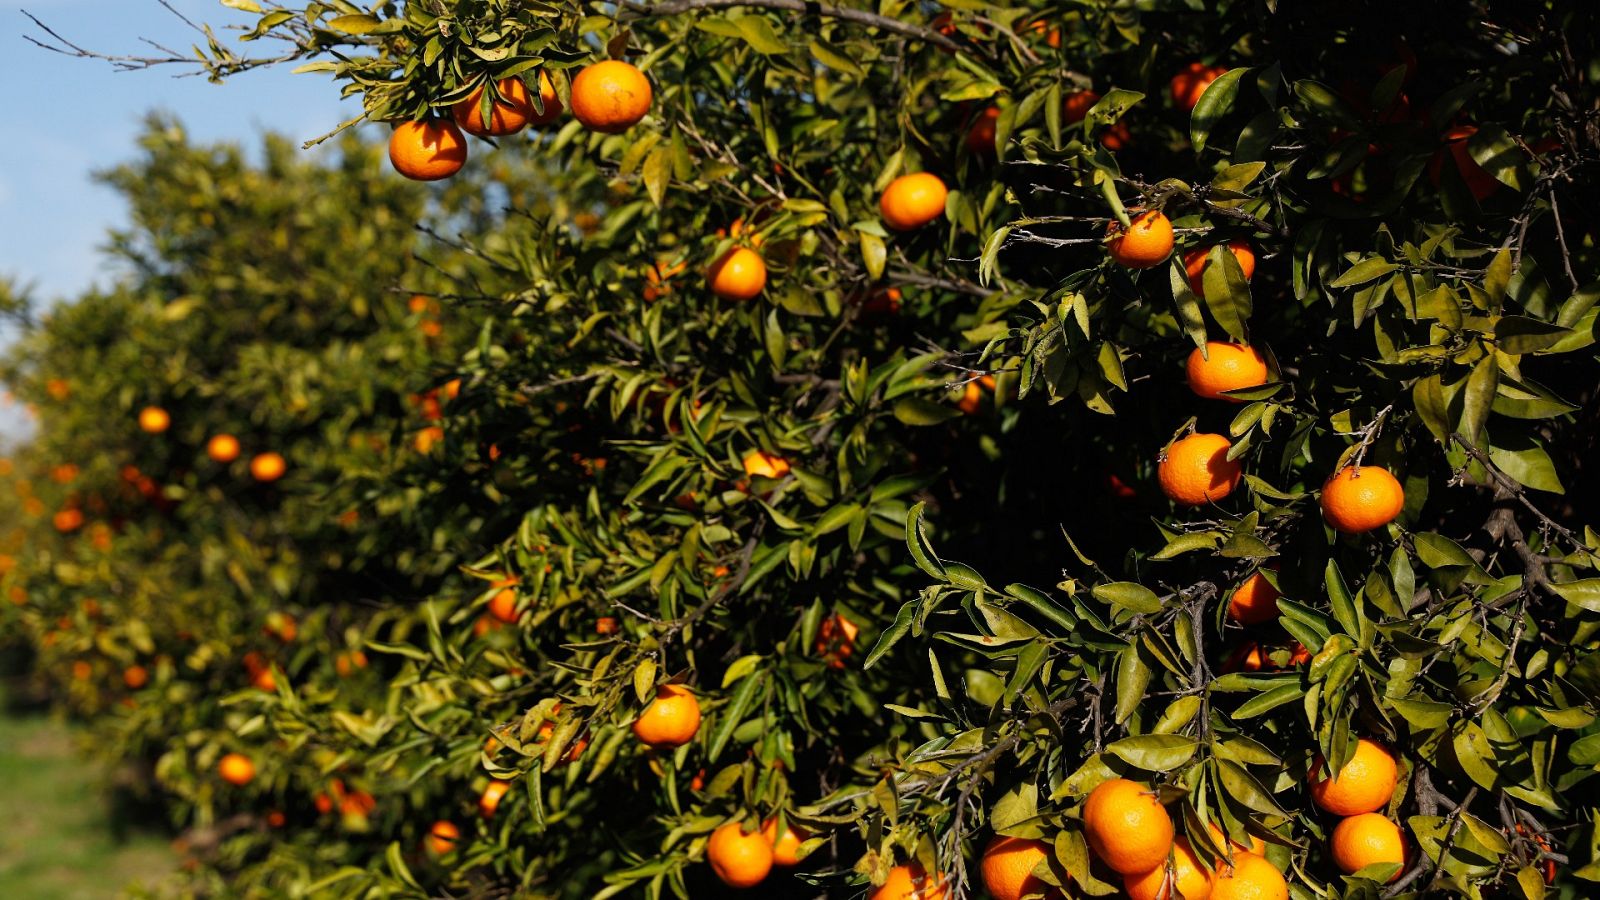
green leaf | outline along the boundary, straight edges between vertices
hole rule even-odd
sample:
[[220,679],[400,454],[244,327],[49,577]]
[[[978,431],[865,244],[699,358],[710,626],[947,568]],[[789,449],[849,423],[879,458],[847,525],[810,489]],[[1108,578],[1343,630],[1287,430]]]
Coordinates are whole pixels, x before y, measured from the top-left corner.
[[384,23],[375,16],[364,14],[340,15],[327,21],[326,25],[330,29],[339,33],[358,36],[368,34],[379,28]]
[[865,75],[864,71],[844,52],[820,40],[813,40],[808,43],[808,47],[813,57],[827,67],[859,78]]
[[1129,644],[1120,651],[1118,660],[1116,680],[1117,701],[1116,708],[1116,723],[1120,724],[1126,721],[1138,707],[1143,699],[1153,675],[1151,668],[1144,662],[1137,644]]
[[1116,756],[1134,767],[1151,772],[1168,772],[1177,769],[1192,758],[1198,749],[1198,744],[1193,738],[1171,734],[1148,734],[1121,739],[1107,746],[1104,751]]
[[1495,467],[1521,484],[1533,489],[1559,494],[1564,493],[1564,487],[1547,452],[1533,438],[1492,438],[1488,453]]
[[1510,315],[1501,317],[1495,326],[1495,339],[1500,351],[1512,355],[1526,354],[1553,347],[1573,331],[1569,328],[1523,316]]
[[877,642],[863,663],[863,669],[869,669],[879,661],[909,630],[913,621],[917,605],[916,601],[909,601],[901,606],[892,624],[880,634]]
[[1243,76],[1252,70],[1248,68],[1237,68],[1229,71],[1214,80],[1206,89],[1191,113],[1190,140],[1197,154],[1205,149],[1211,130],[1232,108],[1238,92],[1238,85]]
[[1214,759],[1219,779],[1229,796],[1247,808],[1266,815],[1286,818],[1290,815],[1278,805],[1270,792],[1240,764],[1229,759],[1219,757]]
[[1273,688],[1257,695],[1239,706],[1232,714],[1232,719],[1241,720],[1261,715],[1280,706],[1299,700],[1306,692],[1299,684],[1289,684]]
[[1600,578],[1587,578],[1567,582],[1550,584],[1551,590],[1569,602],[1593,612],[1600,612]]
[[778,55],[788,53],[791,48],[783,42],[767,17],[761,15],[747,14],[734,21],[742,38],[756,51],[765,55]]
[[896,401],[893,411],[895,418],[906,425],[917,426],[930,426],[940,424],[961,415],[961,411],[952,406],[939,403],[919,397],[904,397]]
[[1148,614],[1159,612],[1164,607],[1155,593],[1142,585],[1131,582],[1114,582],[1096,586],[1091,590],[1094,596],[1104,602],[1127,609],[1135,613]]
[[1389,274],[1397,269],[1397,265],[1381,258],[1373,257],[1362,260],[1329,283],[1329,287],[1342,288],[1364,284]]
[[706,756],[707,762],[715,762],[752,703],[757,690],[766,684],[765,670],[759,670],[751,676],[741,680],[728,705],[719,712],[719,719]]

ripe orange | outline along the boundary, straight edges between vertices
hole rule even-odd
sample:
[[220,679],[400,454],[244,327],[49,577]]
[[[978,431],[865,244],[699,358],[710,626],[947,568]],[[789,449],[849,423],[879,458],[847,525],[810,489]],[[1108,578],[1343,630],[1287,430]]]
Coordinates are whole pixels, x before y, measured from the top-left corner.
[[821,622],[818,629],[815,644],[816,653],[823,659],[828,667],[834,669],[845,669],[848,659],[853,653],[859,629],[857,625],[839,613],[834,613]]
[[495,594],[491,600],[488,608],[491,615],[498,621],[509,624],[515,623],[519,617],[519,611],[517,607],[517,595],[515,590],[511,588],[504,588]]
[[171,421],[170,416],[163,408],[155,406],[146,406],[138,413],[138,422],[140,429],[147,433],[154,434],[164,433],[170,427]]
[[1113,261],[1128,268],[1143,269],[1159,265],[1170,256],[1174,243],[1174,232],[1170,221],[1161,211],[1151,210],[1139,214],[1132,218],[1128,229],[1122,229],[1119,223],[1112,221],[1108,231],[1111,236],[1107,245],[1108,251]]
[[1243,402],[1242,398],[1227,396],[1224,392],[1263,385],[1268,382],[1269,372],[1265,358],[1254,347],[1219,341],[1207,341],[1204,350],[1197,347],[1189,355],[1186,365],[1188,383],[1192,391],[1202,398],[1227,400],[1236,403]]
[[[1197,296],[1204,297],[1203,282],[1204,271],[1208,266],[1209,247],[1191,249],[1183,257],[1185,270],[1192,289]],[[1227,245],[1238,263],[1246,281],[1251,280],[1255,269],[1256,261],[1253,251],[1248,242],[1243,240],[1233,240]]]
[[1386,525],[1394,520],[1403,508],[1405,500],[1403,487],[1387,469],[1374,466],[1359,467],[1347,466],[1328,479],[1322,488],[1321,507],[1325,520],[1340,533],[1360,534]]
[[886,225],[893,230],[904,231],[917,229],[939,218],[944,212],[948,191],[943,181],[932,173],[921,172],[896,177],[885,189],[879,200],[880,214]]
[[492,104],[488,125],[484,125],[482,108],[485,86],[480,84],[469,96],[453,105],[452,114],[456,123],[466,132],[481,137],[512,135],[530,124],[545,124],[557,118],[562,110],[559,99],[547,76],[540,72],[540,93],[545,112],[542,116],[535,110],[528,88],[521,78],[509,78],[496,81],[496,92],[499,99]]
[[1102,783],[1089,794],[1082,812],[1087,841],[1094,853],[1113,870],[1125,875],[1145,873],[1163,864],[1173,844],[1174,830],[1170,816],[1154,794],[1133,781],[1117,778]]
[[[1542,868],[1546,885],[1553,885],[1557,874],[1557,864],[1553,859],[1545,858]],[[1544,853],[1549,853],[1554,851],[1551,841],[1541,834],[1533,833],[1532,838],[1536,846]],[[1517,824],[1515,830],[1517,834],[1526,836],[1530,833],[1528,828],[1521,824]]]
[[432,825],[425,841],[428,850],[436,856],[443,856],[453,851],[460,836],[460,830],[454,823],[447,820],[439,820]]
[[1051,845],[1045,841],[996,835],[983,852],[981,862],[981,877],[988,891],[995,900],[1019,900],[1026,893],[1043,893],[1051,887],[1032,874],[1035,867],[1051,855]]
[[1175,105],[1186,112],[1192,111],[1197,105],[1206,90],[1215,80],[1228,71],[1226,67],[1208,67],[1199,62],[1192,62],[1173,77],[1170,83],[1170,93]]
[[902,864],[892,867],[884,882],[870,894],[869,900],[946,900],[948,895],[943,877],[930,876],[917,864]]
[[[1101,94],[1085,88],[1067,96],[1063,103],[1063,123],[1069,125],[1075,125],[1082,122],[1090,110],[1101,100]],[[1131,140],[1131,133],[1126,122],[1118,120],[1107,127],[1099,137],[1100,144],[1113,151],[1119,150]]]
[[1310,775],[1310,791],[1317,806],[1327,812],[1341,816],[1353,816],[1377,811],[1387,805],[1395,789],[1398,777],[1396,759],[1385,746],[1369,739],[1361,738],[1351,759],[1331,779],[1322,775],[1326,762],[1319,756],[1314,763]]
[[242,786],[252,781],[256,773],[256,766],[249,757],[239,753],[228,753],[221,758],[218,765],[218,774],[224,781],[236,786]]
[[1237,486],[1242,476],[1242,465],[1236,460],[1230,461],[1226,457],[1232,443],[1221,434],[1195,433],[1175,441],[1167,449],[1165,458],[1158,464],[1158,479],[1164,493],[1176,503],[1193,506],[1219,501],[1229,495]]
[[982,390],[994,391],[996,383],[994,377],[985,375],[974,381],[968,381],[962,388],[962,396],[956,401],[956,406],[963,414],[974,415],[982,409]]
[[1398,878],[1406,860],[1407,852],[1406,840],[1397,824],[1380,814],[1374,812],[1356,815],[1343,819],[1335,828],[1331,836],[1331,847],[1333,859],[1342,872],[1351,874],[1368,865],[1379,863],[1395,863],[1401,865],[1388,880],[1392,882]]
[[746,474],[753,477],[762,477],[775,479],[785,477],[790,471],[790,466],[783,457],[757,450],[746,455],[743,460],[743,468]]
[[595,631],[597,635],[608,636],[616,634],[620,629],[619,623],[616,618],[607,616],[599,618],[596,622],[595,627]]
[[225,433],[213,436],[207,443],[207,453],[210,459],[218,463],[224,464],[229,463],[237,459],[241,451],[240,443],[234,436]]
[[747,834],[738,821],[725,823],[714,830],[707,845],[707,860],[715,873],[726,885],[737,888],[751,888],[765,879],[773,866],[773,845],[759,830]]
[[606,60],[591,65],[580,71],[571,84],[571,99],[573,114],[590,130],[611,134],[623,132],[641,120],[649,111],[652,101],[652,90],[648,80],[634,65],[618,60]]
[[1280,613],[1276,603],[1281,594],[1258,570],[1245,579],[1235,590],[1229,600],[1227,611],[1229,619],[1244,625],[1253,625],[1276,619]]
[[[773,865],[784,867],[797,866],[802,860],[799,851],[800,846],[810,836],[790,822],[786,825],[781,835],[777,831],[778,817],[772,817],[763,822],[762,835],[772,846]],[[691,789],[700,790],[691,781]]]
[[1477,131],[1475,126],[1461,125],[1452,128],[1446,132],[1443,139],[1444,145],[1429,161],[1428,170],[1430,179],[1435,186],[1440,184],[1443,162],[1446,156],[1450,157],[1461,176],[1463,182],[1476,200],[1482,201],[1499,189],[1501,183],[1473,158],[1468,147],[1468,141]]
[[286,471],[286,461],[281,455],[275,452],[266,452],[253,457],[249,466],[252,475],[258,482],[269,483],[275,481],[282,477]]
[[701,718],[700,707],[694,694],[680,684],[668,684],[659,686],[655,698],[640,714],[633,724],[632,731],[640,741],[651,747],[677,747],[689,742],[697,733]]
[[510,782],[497,779],[491,779],[482,792],[478,801],[478,811],[484,819],[492,818],[502,800],[511,787]]
[[1130,900],[1207,900],[1211,893],[1211,878],[1195,854],[1187,838],[1179,837],[1175,840],[1171,871],[1165,863],[1145,873],[1124,876],[1124,886]]
[[148,683],[149,677],[148,669],[140,665],[132,665],[123,670],[123,683],[131,690],[139,690]]
[[711,291],[721,300],[742,301],[753,299],[761,293],[766,283],[767,269],[760,254],[746,247],[735,247],[728,251],[711,266],[709,273]]
[[681,261],[674,263],[664,259],[653,263],[646,273],[647,284],[642,294],[643,298],[648,302],[652,302],[672,291],[668,282],[671,278],[680,273],[687,267],[687,262]]
[[440,426],[435,425],[420,429],[414,436],[414,447],[419,454],[428,455],[435,446],[443,443],[445,435],[444,429]]
[[1063,124],[1076,125],[1085,119],[1088,113],[1101,99],[1101,95],[1091,89],[1083,89],[1068,95],[1063,102]]
[[976,155],[993,155],[995,151],[995,142],[997,130],[997,122],[1000,112],[998,107],[990,106],[981,111],[973,122],[966,136],[966,145],[969,151]]
[[73,532],[81,528],[84,523],[84,514],[78,508],[65,508],[55,513],[52,518],[52,523],[57,531],[64,534]]
[[269,811],[266,815],[265,820],[270,828],[277,829],[284,827],[287,821],[286,816],[283,811],[274,809]]
[[391,134],[389,154],[392,165],[397,172],[407,178],[419,181],[435,181],[450,177],[461,169],[467,159],[467,143],[461,129],[452,121],[440,118],[431,118],[423,121],[411,121],[400,123]]
[[1235,853],[1232,863],[1220,862],[1213,876],[1210,900],[1288,900],[1289,895],[1287,883],[1276,867],[1264,857],[1253,853]]

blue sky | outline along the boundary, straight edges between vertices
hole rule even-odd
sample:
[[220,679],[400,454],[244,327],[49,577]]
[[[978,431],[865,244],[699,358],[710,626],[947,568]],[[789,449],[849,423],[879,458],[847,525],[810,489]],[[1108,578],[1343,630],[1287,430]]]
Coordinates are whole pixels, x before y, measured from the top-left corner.
[[[91,173],[134,156],[134,139],[143,116],[153,108],[175,113],[197,140],[232,139],[250,145],[268,129],[302,140],[322,135],[357,108],[354,103],[340,104],[336,85],[324,74],[291,75],[287,67],[246,73],[217,86],[197,77],[175,78],[176,66],[133,72],[118,72],[105,62],[73,58],[41,50],[22,38],[37,31],[21,12],[26,9],[79,46],[114,54],[150,55],[140,37],[186,51],[196,34],[155,0],[0,0],[0,83],[8,86],[11,127],[0,147],[0,274],[36,287],[36,296],[45,301],[72,296],[109,276],[98,250],[108,227],[123,222],[126,211],[114,193],[91,182]],[[225,44],[250,55],[271,53],[271,45],[242,43],[220,26],[252,21],[253,17],[225,8],[216,0],[170,0],[172,6],[193,20],[211,24]]]
[[[105,284],[113,274],[99,250],[108,228],[125,222],[125,208],[115,193],[92,182],[91,173],[135,156],[134,140],[144,116],[154,108],[175,114],[197,140],[237,140],[250,147],[266,131],[279,131],[301,141],[324,134],[359,107],[339,101],[336,85],[324,74],[291,75],[288,66],[246,73],[217,86],[199,77],[175,78],[175,65],[124,73],[101,61],[74,58],[38,49],[22,37],[39,31],[21,12],[26,9],[74,44],[108,54],[153,55],[141,37],[185,52],[196,41],[195,32],[155,0],[0,0],[0,83],[8,86],[9,127],[0,149],[0,275],[33,287],[36,299],[44,303],[77,296],[93,284]],[[251,22],[254,18],[223,7],[217,0],[169,0],[171,6],[192,20],[212,25],[222,42],[243,55],[267,54],[273,47],[242,43],[222,26]],[[0,447],[25,438],[32,430],[15,406],[0,405]],[[0,346],[8,338],[0,328]]]

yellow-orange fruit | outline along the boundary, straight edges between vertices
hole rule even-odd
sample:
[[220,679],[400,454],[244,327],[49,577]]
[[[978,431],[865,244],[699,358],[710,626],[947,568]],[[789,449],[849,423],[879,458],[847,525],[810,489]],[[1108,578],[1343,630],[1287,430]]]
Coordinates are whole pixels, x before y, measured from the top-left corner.
[[1107,250],[1113,261],[1128,268],[1143,269],[1159,265],[1171,255],[1174,243],[1174,231],[1170,220],[1160,211],[1152,210],[1138,214],[1131,219],[1128,228],[1122,228],[1118,222],[1113,221],[1109,229],[1111,237],[1107,244]]
[[767,278],[767,268],[760,254],[746,247],[734,247],[729,250],[713,264],[709,271],[710,286],[713,293],[722,300],[745,301],[757,297],[764,288]]
[[1230,597],[1227,609],[1228,618],[1243,625],[1258,624],[1275,619],[1280,615],[1277,602],[1281,594],[1258,570],[1243,581]]
[[1387,525],[1398,516],[1405,503],[1404,491],[1398,480],[1385,468],[1373,466],[1347,466],[1330,477],[1323,487],[1320,504],[1325,520],[1340,533],[1359,534]]
[[739,822],[728,822],[714,830],[707,845],[707,859],[717,877],[730,887],[741,888],[753,887],[765,879],[773,866],[773,848],[771,842],[758,830],[746,833]]
[[239,753],[228,753],[219,760],[218,767],[219,776],[228,783],[237,786],[242,786],[252,781],[256,773],[256,768],[254,763],[249,757]]
[[649,111],[653,97],[651,85],[641,71],[629,63],[618,60],[607,60],[584,67],[571,84],[572,113],[590,130],[612,134],[623,132],[641,120]]
[[984,885],[995,900],[1020,900],[1024,893],[1045,892],[1050,886],[1032,874],[1037,865],[1047,859],[1051,852],[1051,845],[1045,841],[996,835],[983,852],[980,869]]
[[1083,818],[1088,844],[1095,854],[1112,869],[1122,874],[1142,874],[1164,863],[1173,844],[1174,830],[1170,816],[1154,794],[1146,788],[1130,780],[1118,778],[1103,782],[1091,792],[1083,806]]
[[1124,886],[1130,900],[1207,900],[1211,893],[1211,877],[1202,866],[1186,837],[1178,837],[1174,842],[1171,869],[1164,863],[1145,873],[1124,876]]
[[421,121],[411,121],[400,123],[391,134],[389,149],[391,164],[398,173],[407,178],[419,181],[435,181],[450,177],[461,169],[467,159],[467,143],[461,129],[452,120],[433,118]]
[[698,730],[701,719],[700,707],[694,694],[681,685],[669,684],[658,687],[656,696],[633,723],[632,730],[641,742],[651,747],[668,748],[680,746],[692,740]]
[[1392,753],[1378,742],[1362,737],[1351,757],[1339,771],[1330,778],[1325,773],[1326,761],[1319,756],[1312,766],[1310,791],[1317,806],[1327,812],[1341,816],[1353,816],[1377,811],[1387,805],[1392,796],[1398,780],[1398,764]]
[[1400,866],[1388,880],[1392,881],[1398,878],[1406,862],[1407,846],[1403,834],[1397,824],[1379,813],[1365,813],[1343,819],[1333,830],[1330,841],[1333,859],[1340,870],[1348,874],[1356,872],[1366,866],[1381,863],[1394,863]]
[[1206,343],[1204,350],[1197,347],[1189,355],[1185,366],[1189,386],[1196,395],[1209,399],[1219,399],[1237,403],[1244,402],[1242,398],[1228,396],[1223,392],[1261,386],[1268,382],[1269,370],[1265,358],[1254,347],[1225,342],[1211,341]]
[[922,227],[943,215],[948,191],[943,181],[932,173],[922,172],[898,176],[886,187],[879,201],[880,214],[886,225],[895,231],[907,231]]
[[1227,438],[1216,434],[1199,433],[1184,437],[1169,446],[1165,458],[1158,464],[1158,479],[1164,493],[1176,503],[1195,506],[1223,499],[1235,489],[1242,477],[1242,465],[1236,460],[1226,459],[1231,443]]

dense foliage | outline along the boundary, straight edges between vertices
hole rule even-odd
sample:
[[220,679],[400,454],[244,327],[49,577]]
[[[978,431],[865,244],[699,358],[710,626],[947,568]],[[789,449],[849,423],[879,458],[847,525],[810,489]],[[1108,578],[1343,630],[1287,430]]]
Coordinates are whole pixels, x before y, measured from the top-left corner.
[[[4,374],[38,415],[39,437],[18,456],[6,617],[38,655],[35,676],[98,726],[105,754],[145,766],[192,850],[198,892],[430,896],[718,896],[707,839],[724,822],[778,820],[810,834],[801,868],[775,870],[760,889],[783,896],[856,895],[913,861],[959,897],[983,892],[978,861],[992,833],[1048,842],[1035,887],[1108,897],[1124,886],[1086,835],[1084,797],[1114,775],[1152,785],[1207,867],[1228,863],[1205,823],[1258,839],[1296,897],[1584,895],[1599,876],[1592,775],[1600,764],[1600,534],[1592,529],[1600,381],[1595,363],[1599,14],[1560,2],[1077,2],[1050,6],[798,4],[777,0],[547,5],[518,0],[275,4],[226,0],[261,17],[246,38],[286,42],[281,61],[331,73],[375,120],[413,119],[450,106],[490,79],[547,77],[569,110],[575,68],[607,55],[636,62],[655,88],[649,116],[624,134],[595,133],[570,116],[520,136],[473,142],[464,174],[425,196],[352,137],[337,158],[307,163],[274,141],[260,167],[154,127],[146,160],[111,177],[133,202],[134,225],[113,242],[128,277],[30,323]],[[1364,737],[1390,748],[1401,770],[1381,809],[1416,852],[1342,873],[1308,782],[1321,757],[1340,769]],[[1240,483],[1183,506],[1171,472],[1189,431],[1223,435]],[[918,230],[885,228],[879,193],[906,172],[935,172],[950,189],[942,218]],[[704,715],[691,741],[651,748],[634,725],[665,685],[687,687]],[[1395,475],[1397,515],[1349,528],[1335,472]],[[1207,398],[1192,350],[1248,343],[1262,354],[1262,376]],[[759,252],[771,274],[756,300],[719,299],[703,276],[736,246]],[[1175,226],[1177,249],[1142,261],[1124,230],[1157,209]],[[289,460],[281,481],[252,482],[248,455],[271,449]],[[255,65],[216,43],[203,64],[220,78]],[[247,448],[236,463],[209,462],[206,441],[226,431]],[[1240,588],[1283,595],[1252,621]],[[170,412],[170,429],[139,430],[144,406]]]

